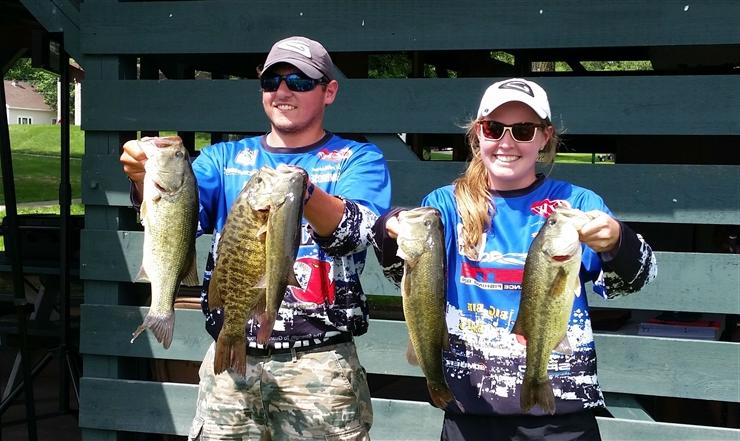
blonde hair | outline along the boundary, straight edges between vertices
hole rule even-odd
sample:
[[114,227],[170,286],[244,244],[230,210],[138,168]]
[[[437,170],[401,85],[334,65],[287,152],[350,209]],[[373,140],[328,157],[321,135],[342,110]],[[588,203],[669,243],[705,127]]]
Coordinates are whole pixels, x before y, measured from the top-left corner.
[[[462,220],[462,228],[460,240],[463,254],[472,259],[478,259],[478,249],[482,235],[489,230],[492,218],[495,214],[495,206],[489,190],[487,169],[482,162],[478,134],[478,119],[473,119],[466,126],[466,139],[471,151],[471,159],[463,175],[456,179],[453,183],[458,212]],[[553,132],[547,144],[541,149],[537,161],[553,165],[560,140],[554,127]],[[547,126],[553,126],[547,118],[541,121]]]

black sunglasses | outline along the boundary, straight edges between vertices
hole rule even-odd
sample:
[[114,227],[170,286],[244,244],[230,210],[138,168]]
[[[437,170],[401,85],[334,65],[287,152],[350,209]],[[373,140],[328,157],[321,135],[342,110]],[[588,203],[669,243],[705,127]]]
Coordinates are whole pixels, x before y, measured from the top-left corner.
[[272,92],[277,91],[280,85],[281,81],[285,81],[286,84],[289,90],[296,92],[305,92],[313,90],[318,84],[327,84],[327,82],[324,78],[320,79],[315,79],[309,78],[302,74],[298,73],[292,73],[287,75],[279,75],[275,74],[271,75],[265,75],[260,78],[261,89],[266,92]]
[[499,122],[490,120],[482,120],[478,122],[481,128],[483,136],[490,140],[497,141],[504,137],[506,130],[508,130],[513,139],[518,142],[532,142],[537,133],[537,129],[546,127],[547,125],[528,122],[517,123],[507,126]]

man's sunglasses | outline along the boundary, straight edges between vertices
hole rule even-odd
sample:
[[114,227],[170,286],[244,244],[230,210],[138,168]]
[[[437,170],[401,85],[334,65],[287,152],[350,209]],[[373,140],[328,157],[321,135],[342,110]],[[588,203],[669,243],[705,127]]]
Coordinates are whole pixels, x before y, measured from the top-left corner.
[[537,133],[537,129],[546,127],[547,125],[528,122],[516,123],[510,126],[507,126],[499,122],[490,120],[482,120],[477,122],[480,126],[484,137],[490,140],[497,141],[503,138],[504,134],[508,130],[513,139],[518,142],[532,142]]
[[277,91],[280,85],[281,81],[285,81],[286,84],[289,90],[296,92],[305,92],[313,90],[318,84],[327,84],[327,82],[324,78],[320,79],[312,79],[298,73],[293,73],[286,75],[263,75],[260,79],[261,89],[266,92],[273,92]]

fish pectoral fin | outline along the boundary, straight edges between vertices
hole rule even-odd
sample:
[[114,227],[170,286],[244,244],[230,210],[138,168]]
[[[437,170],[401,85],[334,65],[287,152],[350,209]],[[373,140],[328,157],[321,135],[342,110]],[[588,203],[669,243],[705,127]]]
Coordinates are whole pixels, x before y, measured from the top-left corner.
[[298,282],[293,268],[291,267],[288,272],[287,276],[287,280],[288,286],[295,286],[293,287],[301,288],[301,286],[299,282]]
[[567,285],[568,280],[567,274],[564,268],[560,267],[557,272],[552,282],[548,293],[546,298],[554,298],[559,297],[563,295],[567,292],[569,288]]
[[198,286],[200,283],[197,270],[197,264],[195,254],[194,249],[192,253],[193,257],[182,281],[182,284],[189,286]]
[[554,349],[554,351],[568,355],[570,355],[574,352],[567,337],[567,335],[566,334],[563,338]]
[[419,365],[419,360],[416,352],[411,341],[410,338],[407,346],[406,357],[408,363],[412,365],[417,366]]
[[136,282],[150,282],[146,271],[142,265],[135,279]]
[[258,230],[256,234],[256,236],[259,240],[264,241],[266,238],[268,230],[268,226],[265,222]]
[[253,289],[259,289],[264,291],[266,289],[267,285],[267,276],[263,275],[259,280],[252,288]]

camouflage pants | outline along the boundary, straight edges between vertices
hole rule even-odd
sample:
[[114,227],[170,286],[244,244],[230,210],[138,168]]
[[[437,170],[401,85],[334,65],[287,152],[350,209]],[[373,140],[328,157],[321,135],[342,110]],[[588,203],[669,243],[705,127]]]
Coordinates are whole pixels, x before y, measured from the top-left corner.
[[215,376],[213,371],[214,343],[209,349],[199,370],[200,380],[196,413],[188,439],[204,441],[217,440],[338,440],[369,440],[368,432],[372,423],[371,400],[365,372],[359,362],[354,343],[344,343],[308,351],[273,355],[269,357],[248,356],[246,377],[227,371]]

